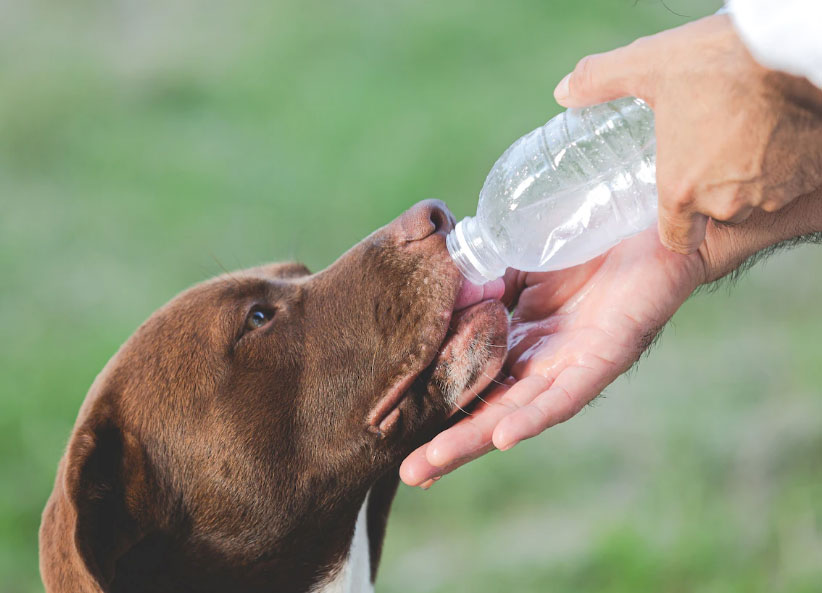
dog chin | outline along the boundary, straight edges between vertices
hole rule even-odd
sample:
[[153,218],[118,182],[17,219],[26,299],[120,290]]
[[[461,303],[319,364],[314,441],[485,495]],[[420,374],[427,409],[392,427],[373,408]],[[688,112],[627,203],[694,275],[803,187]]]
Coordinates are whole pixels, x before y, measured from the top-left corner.
[[455,313],[452,319],[450,329],[433,364],[433,369],[429,385],[441,393],[452,413],[469,404],[492,382],[502,367],[507,350],[508,315],[505,306],[498,300],[486,300]]

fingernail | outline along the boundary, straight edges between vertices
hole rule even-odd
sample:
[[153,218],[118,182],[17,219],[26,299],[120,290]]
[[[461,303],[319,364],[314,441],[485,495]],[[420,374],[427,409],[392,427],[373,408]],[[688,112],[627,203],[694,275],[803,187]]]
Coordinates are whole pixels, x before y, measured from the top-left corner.
[[419,487],[424,490],[427,490],[435,483],[436,479],[429,479],[422,483]]
[[569,98],[570,94],[569,84],[570,74],[568,74],[558,83],[554,91],[554,96],[557,102],[562,103]]
[[429,463],[433,466],[437,467],[441,467],[445,464],[442,461],[442,453],[438,447],[434,446],[429,446],[426,452],[426,458]]
[[507,443],[497,448],[501,451],[507,451],[513,448],[517,444],[517,440],[513,442]]

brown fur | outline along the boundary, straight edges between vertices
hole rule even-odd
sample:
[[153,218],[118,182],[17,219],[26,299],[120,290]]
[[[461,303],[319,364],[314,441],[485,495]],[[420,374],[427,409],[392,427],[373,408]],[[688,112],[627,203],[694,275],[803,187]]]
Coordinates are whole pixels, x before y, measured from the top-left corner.
[[[403,457],[444,422],[451,410],[441,391],[472,386],[447,384],[449,367],[468,365],[463,375],[475,378],[483,364],[499,367],[504,349],[490,347],[480,360],[461,363],[455,346],[436,356],[445,338],[460,279],[443,245],[453,220],[441,204],[425,201],[357,245],[327,269],[313,276],[300,264],[274,264],[225,275],[189,289],[153,314],[120,349],[95,380],[81,409],[44,514],[40,535],[41,572],[48,593],[261,591],[306,592],[343,560],[353,532],[355,517],[369,488],[372,492],[368,513],[372,574],[376,571],[389,507],[397,486],[396,467]],[[472,331],[490,342],[504,344],[507,318],[500,302],[478,304]],[[400,405],[400,421],[379,426],[373,410],[390,388],[404,381],[413,381]],[[271,321],[263,328],[244,331],[250,308],[257,306],[274,313]]]

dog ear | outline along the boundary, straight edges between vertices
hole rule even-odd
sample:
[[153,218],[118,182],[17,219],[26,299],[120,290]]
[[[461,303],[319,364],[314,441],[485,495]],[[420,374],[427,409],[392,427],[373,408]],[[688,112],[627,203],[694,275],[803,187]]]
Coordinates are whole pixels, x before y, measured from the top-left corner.
[[282,262],[267,265],[263,267],[266,274],[279,278],[286,279],[297,278],[310,275],[311,273],[309,269],[303,264],[298,262]]
[[146,531],[147,517],[147,469],[142,448],[133,435],[122,430],[112,421],[90,418],[73,436],[67,451],[64,488],[70,503],[74,508],[76,517],[73,536],[76,550],[91,575],[105,591],[114,579],[117,560],[139,541]]

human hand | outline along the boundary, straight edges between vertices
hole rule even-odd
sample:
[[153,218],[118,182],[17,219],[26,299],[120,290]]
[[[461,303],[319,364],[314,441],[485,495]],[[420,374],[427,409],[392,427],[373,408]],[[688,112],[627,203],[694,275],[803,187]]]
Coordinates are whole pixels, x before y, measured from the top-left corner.
[[764,68],[752,58],[727,15],[715,15],[639,40],[613,51],[583,58],[555,89],[556,100],[565,107],[576,107],[608,101],[627,95],[639,96],[654,108],[657,140],[657,181],[659,197],[659,233],[664,246],[681,253],[692,253],[703,241],[708,218],[733,223],[745,221],[755,209],[771,213],[822,185],[822,91],[805,80]]
[[570,418],[634,363],[659,330],[702,280],[699,255],[684,256],[667,251],[660,243],[654,228],[618,245],[604,255],[580,266],[555,272],[535,273],[510,272],[506,277],[506,298],[519,298],[510,325],[507,371],[517,382],[512,386],[500,385],[481,396],[484,401],[468,416],[413,453],[403,464],[400,475],[409,485],[419,485],[434,475],[441,475],[495,447],[504,450],[552,425]]
[[654,228],[621,243],[602,256],[575,268],[545,273],[512,272],[506,276],[506,298],[510,303],[518,297],[509,334],[508,380],[482,395],[483,402],[469,415],[409,455],[400,467],[400,477],[411,486],[424,485],[493,449],[505,449],[573,416],[637,360],[658,332],[695,288],[704,283],[715,281],[737,268],[753,254],[786,240],[822,231],[822,191],[796,200],[776,214],[754,213],[745,223],[735,227],[709,222],[705,242],[691,255],[676,254],[662,247]]

